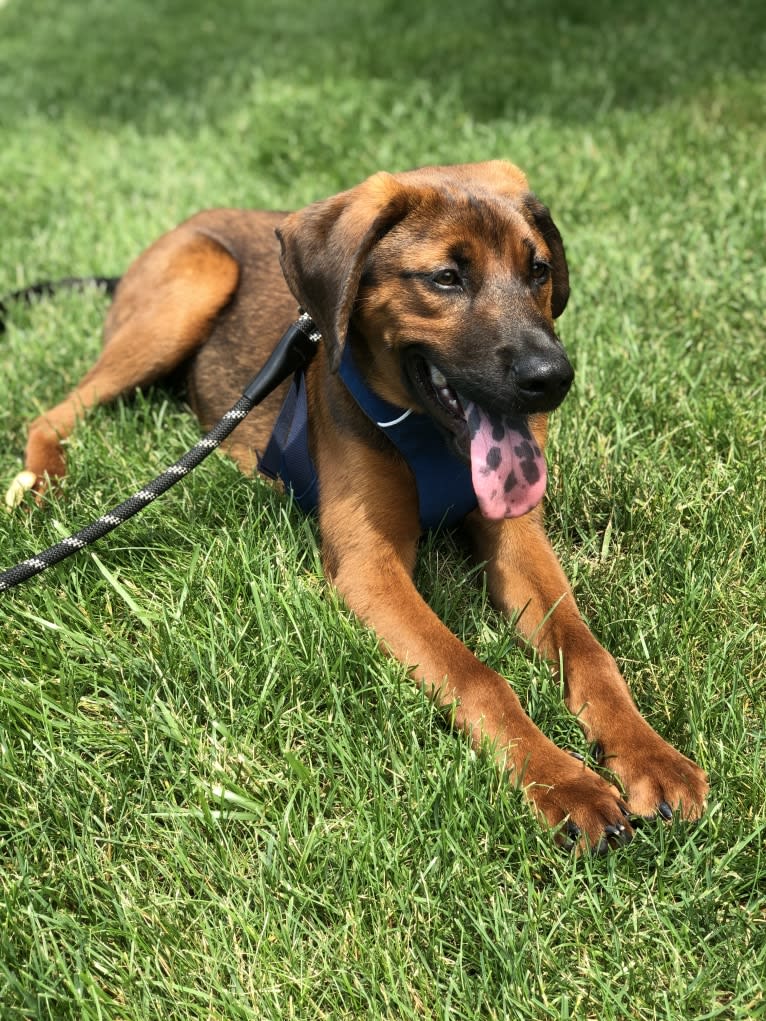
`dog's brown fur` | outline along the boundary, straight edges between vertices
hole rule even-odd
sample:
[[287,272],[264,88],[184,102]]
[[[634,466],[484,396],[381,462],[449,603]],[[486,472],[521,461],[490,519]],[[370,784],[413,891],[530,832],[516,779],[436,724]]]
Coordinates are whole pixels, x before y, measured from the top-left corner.
[[[491,522],[475,510],[464,523],[486,568],[490,594],[499,608],[518,619],[521,634],[555,664],[563,661],[565,701],[624,788],[624,802],[614,786],[552,743],[532,724],[506,680],[479,661],[440,621],[415,590],[412,577],[420,531],[417,494],[409,468],[368,422],[335,374],[344,342],[349,342],[372,388],[392,403],[421,410],[402,377],[401,352],[414,338],[444,367],[492,363],[502,351],[506,360],[523,346],[525,331],[538,328],[555,341],[553,322],[567,302],[568,280],[563,245],[546,209],[529,192],[525,176],[509,163],[489,163],[375,175],[357,187],[291,215],[238,210],[214,210],[198,214],[153,244],[125,273],[106,321],[104,350],[96,365],[65,400],[31,424],[25,461],[39,489],[66,470],[61,444],[86,409],[182,369],[193,409],[206,428],[231,406],[296,312],[296,300],[309,311],[322,332],[328,356],[314,358],[307,375],[311,448],[320,485],[319,522],[325,571],[347,603],[440,705],[453,707],[455,723],[478,745],[486,741],[551,827],[569,821],[569,831],[594,848],[627,841],[632,831],[625,815],[651,816],[670,807],[689,820],[703,810],[708,785],[703,771],[661,739],[641,717],[611,656],[596,641],[578,614],[569,586],[546,537],[540,508],[518,518]],[[263,451],[284,394],[284,385],[238,428],[228,449],[246,472],[254,469],[257,451]],[[448,298],[410,273],[433,270],[451,261],[457,244],[470,271],[470,302]],[[531,248],[552,267],[551,278],[534,287],[528,279]],[[532,415],[532,430],[541,447],[545,441],[546,415]]]

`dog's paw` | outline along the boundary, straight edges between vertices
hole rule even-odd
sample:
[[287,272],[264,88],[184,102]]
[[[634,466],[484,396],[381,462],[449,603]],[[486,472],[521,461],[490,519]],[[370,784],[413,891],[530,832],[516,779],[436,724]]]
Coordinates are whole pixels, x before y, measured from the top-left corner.
[[8,511],[12,511],[20,505],[28,492],[33,491],[39,494],[41,481],[33,471],[25,470],[19,473],[12,482],[7,491],[5,497],[5,504]]
[[685,820],[696,820],[704,813],[709,786],[708,778],[702,769],[667,743],[647,725],[645,732],[619,746],[597,746],[596,755],[600,763],[618,778],[627,793],[625,798],[632,815],[643,817],[659,816],[668,821],[676,816]]
[[633,839],[633,829],[629,821],[630,811],[617,789],[580,762],[574,761],[567,756],[566,764],[556,763],[556,778],[547,783],[540,779],[528,785],[525,790],[536,811],[556,832],[557,842],[578,852],[587,851],[598,854],[627,844]]

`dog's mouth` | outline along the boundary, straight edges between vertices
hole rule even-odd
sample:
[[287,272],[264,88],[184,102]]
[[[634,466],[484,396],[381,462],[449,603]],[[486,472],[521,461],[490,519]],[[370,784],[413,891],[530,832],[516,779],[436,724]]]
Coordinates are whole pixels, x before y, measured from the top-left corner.
[[474,491],[482,514],[489,519],[515,518],[527,513],[540,503],[545,490],[547,477],[545,460],[524,416],[519,414],[500,414],[483,410],[479,404],[452,386],[441,370],[419,354],[410,351],[404,361],[407,377],[418,398],[431,416],[448,434],[456,452],[470,464]]

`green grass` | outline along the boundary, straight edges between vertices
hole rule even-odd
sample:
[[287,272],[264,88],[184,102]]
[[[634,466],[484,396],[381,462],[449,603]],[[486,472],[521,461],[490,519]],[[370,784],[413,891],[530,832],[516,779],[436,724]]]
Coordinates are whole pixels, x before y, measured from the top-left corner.
[[[375,170],[506,156],[520,164],[553,212],[568,244],[574,296],[560,327],[577,368],[577,388],[554,418],[548,519],[553,540],[593,630],[619,659],[642,710],[660,732],[700,762],[712,776],[710,812],[697,827],[646,825],[627,850],[596,860],[563,856],[489,761],[457,738],[322,582],[315,525],[219,457],[98,546],[3,599],[0,662],[0,1017],[65,1019],[766,1018],[766,556],[764,335],[766,204],[766,14],[756,1],[619,5],[518,0],[413,5],[400,0],[190,2],[6,0],[0,3],[0,294],[43,277],[120,271],[145,244],[195,209],[224,203],[289,209],[349,186]],[[44,511],[0,517],[3,568],[76,529],[176,458],[198,435],[184,407],[160,390],[97,412],[70,442],[68,482]],[[97,352],[104,300],[90,293],[15,308],[0,347],[0,479],[8,482],[20,468],[25,423],[79,377]],[[587,750],[547,670],[521,655],[455,543],[446,536],[425,543],[417,578],[430,603],[479,655],[510,678],[538,724],[565,746]]]

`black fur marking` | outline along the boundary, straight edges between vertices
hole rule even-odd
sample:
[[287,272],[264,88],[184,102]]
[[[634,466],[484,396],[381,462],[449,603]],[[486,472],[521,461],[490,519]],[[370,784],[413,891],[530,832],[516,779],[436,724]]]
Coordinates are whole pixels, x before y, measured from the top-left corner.
[[531,193],[524,200],[523,207],[547,245],[551,254],[552,272],[552,298],[551,307],[553,318],[558,318],[566,307],[569,295],[569,280],[567,260],[561,235],[553,221],[549,210]]

